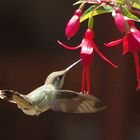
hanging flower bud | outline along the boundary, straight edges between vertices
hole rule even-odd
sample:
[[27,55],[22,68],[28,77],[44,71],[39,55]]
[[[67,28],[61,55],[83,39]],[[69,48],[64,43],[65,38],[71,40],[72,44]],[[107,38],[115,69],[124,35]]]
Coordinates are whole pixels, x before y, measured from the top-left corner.
[[78,31],[80,26],[80,18],[82,14],[82,10],[78,9],[77,9],[74,14],[74,15],[69,21],[66,27],[65,33],[68,39],[69,39],[75,35]]
[[112,14],[114,17],[115,23],[118,29],[123,33],[125,32],[125,21],[124,17],[121,12],[119,7],[116,7]]

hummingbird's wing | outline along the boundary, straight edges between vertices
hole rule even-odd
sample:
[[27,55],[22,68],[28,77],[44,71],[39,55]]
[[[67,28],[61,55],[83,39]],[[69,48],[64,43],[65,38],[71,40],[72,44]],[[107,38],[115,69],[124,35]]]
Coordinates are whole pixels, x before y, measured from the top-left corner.
[[95,97],[95,96],[79,93],[74,91],[66,90],[59,90],[51,104],[51,109],[55,111],[59,111],[71,113],[93,113],[103,110],[105,107],[100,100]]

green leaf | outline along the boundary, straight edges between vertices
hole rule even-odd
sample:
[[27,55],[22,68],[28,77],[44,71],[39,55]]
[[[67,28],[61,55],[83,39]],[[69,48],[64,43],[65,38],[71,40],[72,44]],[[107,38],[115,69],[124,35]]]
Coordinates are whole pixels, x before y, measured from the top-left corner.
[[[113,8],[110,6],[105,6],[101,7],[94,11],[93,16],[96,16],[97,15],[109,13],[113,11]],[[98,6],[96,5],[92,5],[94,6],[91,6],[88,10],[87,9],[81,17],[80,22],[82,22],[89,18],[91,16],[93,9],[94,9]]]
[[86,2],[86,0],[80,0],[76,2],[72,5],[76,5]]
[[132,7],[140,10],[140,0],[129,0],[127,1],[125,0],[125,4],[122,0],[116,0],[117,3],[123,5],[127,4],[129,8],[130,5],[130,8],[132,3]]
[[85,2],[91,4],[97,4],[98,2],[98,0],[86,1],[88,0],[80,0],[76,2],[72,5],[75,5],[80,4]]
[[102,10],[113,11],[114,10],[112,6],[107,5],[100,8],[104,9]]
[[135,21],[140,22],[140,19],[135,15],[134,15],[129,11],[127,9],[124,5],[121,5],[120,7],[123,15],[128,18]]
[[[128,6],[131,6],[131,3],[133,8],[135,8],[140,10],[140,0],[128,0],[128,1],[125,0],[125,4],[128,4]],[[116,1],[118,4],[124,5],[124,2],[122,0],[116,0]],[[133,3],[133,4],[132,3]]]
[[132,7],[137,9],[140,10],[140,4],[136,2],[132,5]]
[[115,1],[119,4],[123,4],[122,0],[117,0]]

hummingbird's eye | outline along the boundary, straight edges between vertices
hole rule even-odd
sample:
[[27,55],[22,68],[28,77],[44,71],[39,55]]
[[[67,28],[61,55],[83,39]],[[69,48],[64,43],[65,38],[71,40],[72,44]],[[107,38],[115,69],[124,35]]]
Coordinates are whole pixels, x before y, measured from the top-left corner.
[[63,75],[60,75],[59,78],[59,80],[63,78]]
[[59,78],[58,76],[56,80],[58,81],[62,79],[63,77],[63,75],[60,75]]

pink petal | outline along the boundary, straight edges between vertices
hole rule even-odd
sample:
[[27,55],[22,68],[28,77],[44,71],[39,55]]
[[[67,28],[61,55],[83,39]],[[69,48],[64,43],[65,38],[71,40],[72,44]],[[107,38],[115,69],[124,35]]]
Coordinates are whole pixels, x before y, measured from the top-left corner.
[[130,31],[137,41],[140,43],[140,31],[134,27],[133,26],[130,30]]
[[81,44],[80,47],[81,45],[81,50],[80,54],[82,61],[83,64],[88,64],[89,66],[92,62],[93,56],[93,50],[94,52],[92,42],[94,41],[87,39],[83,39]]
[[116,68],[118,67],[114,64],[103,55],[98,49],[94,43],[93,42],[93,47],[97,53],[98,53],[100,57],[108,63],[112,65],[112,66]]
[[83,39],[81,45],[80,44],[81,48],[81,53],[84,54],[92,54],[93,53],[93,49],[92,42],[94,42],[87,39]]
[[139,51],[140,51],[140,45],[138,41],[136,39],[132,34],[130,31],[128,34],[127,32],[127,36],[128,46],[129,52],[136,53]]
[[59,41],[57,42],[65,48],[71,50],[75,50],[81,47],[80,45],[76,47],[71,47],[64,44],[58,40]]
[[124,55],[129,51],[128,46],[128,40],[126,35],[123,40],[123,55]]
[[80,53],[80,56],[82,60],[81,59],[81,63],[84,65],[86,64],[90,65],[92,63],[93,57],[93,53],[89,54],[84,53]]
[[116,45],[117,45],[123,41],[123,39],[119,39],[108,43],[104,43],[104,45],[108,47],[112,47]]

